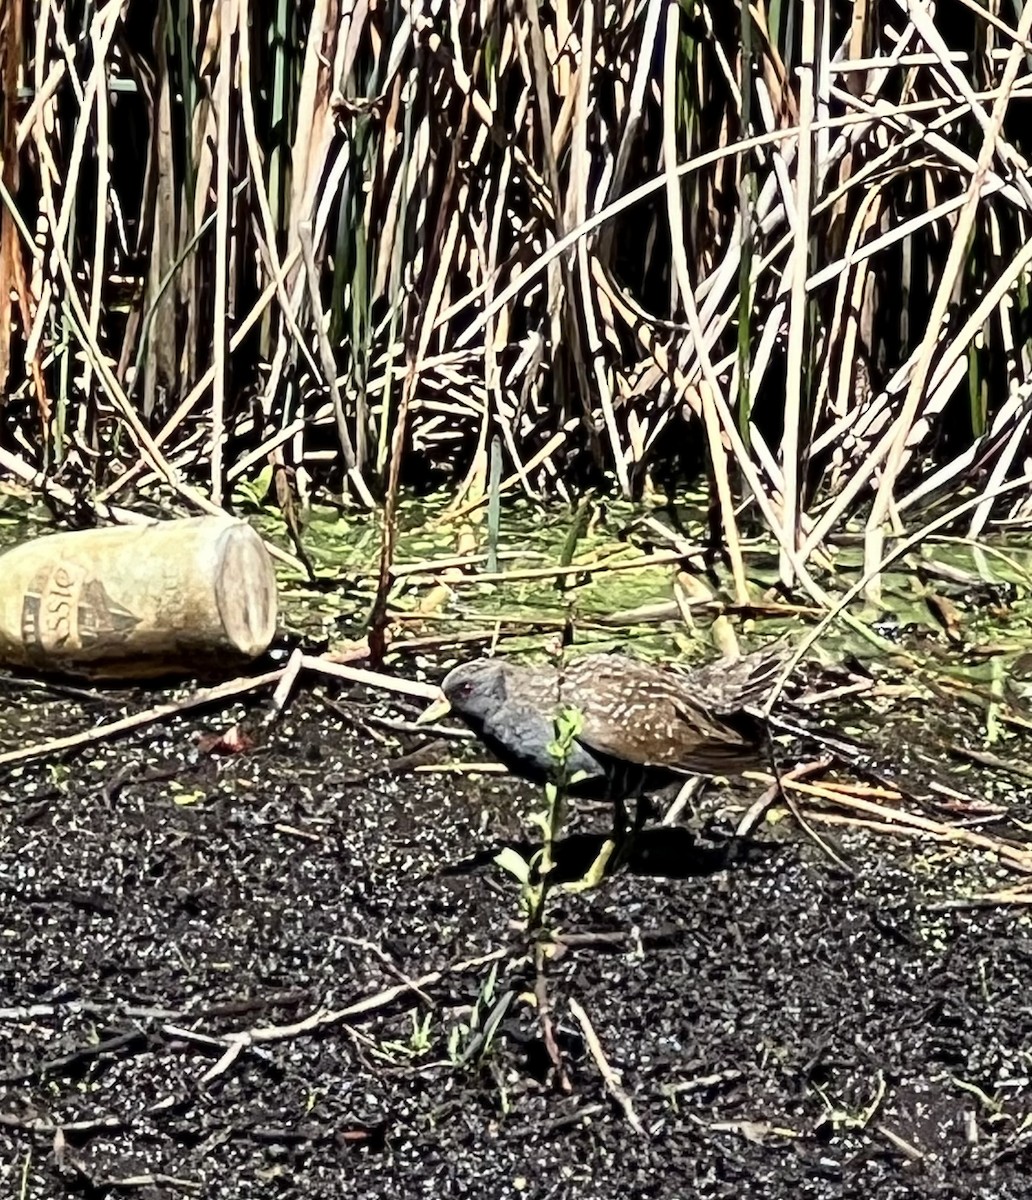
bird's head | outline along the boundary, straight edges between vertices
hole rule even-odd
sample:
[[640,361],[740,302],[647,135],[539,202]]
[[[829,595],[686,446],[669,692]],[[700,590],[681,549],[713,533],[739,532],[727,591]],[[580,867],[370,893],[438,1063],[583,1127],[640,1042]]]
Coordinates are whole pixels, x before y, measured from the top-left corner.
[[465,663],[453,669],[445,678],[442,685],[442,696],[418,717],[418,724],[428,723],[438,719],[451,710],[473,723],[482,723],[504,699],[506,694],[505,664],[497,659],[486,658]]

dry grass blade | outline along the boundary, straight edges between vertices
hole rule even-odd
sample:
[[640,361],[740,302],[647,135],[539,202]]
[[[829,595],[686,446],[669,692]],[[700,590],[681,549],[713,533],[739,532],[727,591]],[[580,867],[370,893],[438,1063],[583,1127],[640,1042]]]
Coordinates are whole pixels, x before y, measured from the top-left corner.
[[[1032,872],[1032,846],[1020,844],[982,834],[867,798],[838,788],[832,789],[790,778],[786,783],[787,790],[874,818],[879,823],[878,828],[898,833],[928,835],[939,841],[950,842],[990,853],[1011,868],[1025,872]],[[819,809],[808,813],[812,818],[819,819]]]

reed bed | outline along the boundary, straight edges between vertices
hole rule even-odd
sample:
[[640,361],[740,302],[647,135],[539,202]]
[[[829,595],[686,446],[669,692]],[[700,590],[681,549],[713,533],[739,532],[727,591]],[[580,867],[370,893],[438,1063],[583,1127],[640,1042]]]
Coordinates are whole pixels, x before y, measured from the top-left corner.
[[714,523],[744,603],[741,531],[767,531],[781,548],[781,582],[816,594],[807,566],[849,522],[863,524],[868,585],[876,590],[886,544],[963,490],[954,527],[976,539],[993,519],[1024,520],[1030,508],[1028,279],[1032,250],[1030,4],[784,1],[745,8],[668,0],[381,5],[344,2],[10,0],[3,8],[0,353],[0,472],[116,516],[157,485],[189,508],[216,509],[272,469],[281,505],[325,488],[362,508],[387,503],[388,531],[401,486],[447,488],[463,512],[492,491],[570,500],[588,483],[635,497],[706,476]]

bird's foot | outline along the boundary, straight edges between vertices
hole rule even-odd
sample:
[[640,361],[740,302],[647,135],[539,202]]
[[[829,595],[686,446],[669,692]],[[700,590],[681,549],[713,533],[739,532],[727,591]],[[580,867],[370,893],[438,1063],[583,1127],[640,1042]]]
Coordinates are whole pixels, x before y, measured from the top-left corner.
[[586,873],[580,880],[569,882],[563,885],[565,891],[573,893],[579,893],[593,889],[599,885],[609,872],[608,868],[610,860],[617,848],[617,843],[611,838],[605,841],[598,854]]

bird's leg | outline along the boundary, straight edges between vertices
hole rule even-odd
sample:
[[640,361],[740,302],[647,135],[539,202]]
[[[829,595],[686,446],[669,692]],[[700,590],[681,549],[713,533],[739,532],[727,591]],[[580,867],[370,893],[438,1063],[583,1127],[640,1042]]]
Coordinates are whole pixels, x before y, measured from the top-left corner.
[[635,797],[635,816],[631,835],[633,840],[639,835],[650,815],[654,815],[654,809],[650,798],[644,794],[643,787],[638,787]]
[[614,851],[618,853],[627,835],[628,814],[624,796],[618,793],[613,796],[613,833]]
[[614,833],[618,838],[622,838],[626,830],[628,815],[624,797],[618,795],[614,800]]
[[633,821],[628,828],[627,807],[623,797],[615,801],[616,815],[616,830],[614,850],[609,861],[609,873],[613,873],[629,861],[638,837],[651,810],[650,802],[644,795],[644,776],[642,776],[628,796],[634,803],[634,816]]

